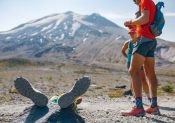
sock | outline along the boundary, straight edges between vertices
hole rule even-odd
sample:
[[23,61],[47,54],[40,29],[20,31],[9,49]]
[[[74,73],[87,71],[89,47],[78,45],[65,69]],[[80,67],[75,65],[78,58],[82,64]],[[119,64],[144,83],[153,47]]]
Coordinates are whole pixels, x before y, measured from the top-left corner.
[[157,107],[157,97],[152,97],[151,104],[151,106],[152,108]]
[[152,100],[149,94],[146,94],[147,98],[150,102],[151,104],[151,100]]
[[137,108],[143,108],[142,97],[135,97],[136,103]]
[[150,97],[149,93],[146,93],[146,95],[149,99]]

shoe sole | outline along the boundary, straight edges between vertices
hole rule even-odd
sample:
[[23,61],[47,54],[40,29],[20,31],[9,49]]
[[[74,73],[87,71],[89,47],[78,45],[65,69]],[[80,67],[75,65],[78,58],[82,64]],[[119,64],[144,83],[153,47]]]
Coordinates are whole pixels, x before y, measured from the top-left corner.
[[85,93],[88,89],[90,85],[91,80],[90,79],[89,77],[83,77],[78,80],[76,82],[71,90],[67,93],[66,93],[60,97],[58,101],[58,105],[62,108],[66,108],[70,106],[77,98]]
[[37,90],[33,88],[31,84],[25,79],[21,77],[19,78],[17,78],[14,82],[14,84],[18,92],[25,97],[26,97],[32,100],[35,105],[41,107],[43,107],[47,105],[48,101],[48,100],[47,96],[46,96]]
[[159,108],[153,113],[153,115],[157,115],[160,116],[161,114]]
[[162,114],[160,112],[156,112],[152,114],[155,115],[160,116]]
[[133,115],[125,113],[122,113],[121,111],[122,116],[131,116],[140,117],[144,117],[146,114],[146,112],[144,111],[141,112],[136,115]]
[[135,116],[138,117],[144,117],[146,114],[144,110],[143,112],[142,112]]

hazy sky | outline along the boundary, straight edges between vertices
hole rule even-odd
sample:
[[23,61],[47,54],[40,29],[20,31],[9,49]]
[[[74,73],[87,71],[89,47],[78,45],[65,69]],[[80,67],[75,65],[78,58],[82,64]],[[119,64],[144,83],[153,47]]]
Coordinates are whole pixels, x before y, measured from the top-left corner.
[[[123,22],[129,18],[133,17],[135,12],[137,9],[136,5],[133,2],[133,0],[0,0],[0,31],[6,31],[28,21],[40,18],[44,16],[49,15],[55,13],[60,13],[68,11],[72,11],[76,13],[83,14],[87,14],[98,13],[107,18],[111,20],[117,24],[123,27]],[[163,9],[164,14],[165,12],[166,25],[163,34],[161,38],[172,41],[175,41],[175,0],[160,0],[165,2],[165,9]],[[159,0],[154,0],[156,4]]]

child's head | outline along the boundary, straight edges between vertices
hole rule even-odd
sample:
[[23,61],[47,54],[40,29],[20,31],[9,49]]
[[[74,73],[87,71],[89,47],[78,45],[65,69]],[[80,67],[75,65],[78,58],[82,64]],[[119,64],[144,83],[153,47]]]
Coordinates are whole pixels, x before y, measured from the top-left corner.
[[129,27],[129,34],[133,41],[135,41],[136,37],[136,31],[135,27]]

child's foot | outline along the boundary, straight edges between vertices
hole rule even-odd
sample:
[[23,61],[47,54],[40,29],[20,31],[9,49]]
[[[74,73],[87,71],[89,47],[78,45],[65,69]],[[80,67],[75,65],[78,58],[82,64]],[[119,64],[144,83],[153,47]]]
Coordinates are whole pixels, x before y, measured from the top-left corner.
[[143,108],[137,108],[135,105],[131,111],[129,111],[121,112],[122,116],[132,116],[141,117],[145,116],[145,112]]
[[82,97],[78,97],[74,103],[73,103],[69,106],[67,108],[72,110],[73,111],[78,113],[77,105],[79,105],[82,101]]
[[66,93],[59,98],[58,103],[61,108],[66,108],[68,107],[75,102],[75,100],[86,92],[90,85],[90,81],[91,81],[89,77],[83,77],[78,80],[76,82],[72,89],[67,93]]
[[146,110],[146,113],[156,115],[160,115],[159,107],[158,106],[153,108],[151,107]]
[[126,96],[133,96],[132,91],[130,90],[128,90],[124,92],[123,95]]
[[46,106],[48,102],[48,100],[47,96],[46,96],[39,91],[32,87],[32,85],[25,79],[21,77],[19,78],[17,78],[14,82],[14,84],[18,92],[22,95],[30,99],[34,102],[35,105],[42,107]]

